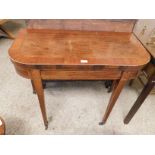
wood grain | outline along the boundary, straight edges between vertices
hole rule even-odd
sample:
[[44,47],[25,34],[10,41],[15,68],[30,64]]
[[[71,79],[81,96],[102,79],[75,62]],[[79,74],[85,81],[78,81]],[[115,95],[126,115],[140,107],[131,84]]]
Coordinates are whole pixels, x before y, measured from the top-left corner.
[[129,33],[107,32],[87,32],[75,31],[53,30],[23,30],[18,37],[9,51],[9,55],[13,61],[23,64],[32,65],[83,65],[80,60],[86,60],[89,62],[85,65],[93,65],[120,66],[140,66],[148,63],[150,59],[149,55],[141,44],[136,38],[133,34]]

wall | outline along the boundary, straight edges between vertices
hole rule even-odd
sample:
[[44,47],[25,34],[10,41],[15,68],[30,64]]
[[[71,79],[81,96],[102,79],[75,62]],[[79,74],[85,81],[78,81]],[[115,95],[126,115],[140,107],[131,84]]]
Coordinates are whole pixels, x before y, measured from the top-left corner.
[[134,32],[142,42],[145,46],[147,42],[150,42],[150,37],[155,36],[155,19],[141,19],[139,20],[138,20],[135,26],[133,32],[134,30]]

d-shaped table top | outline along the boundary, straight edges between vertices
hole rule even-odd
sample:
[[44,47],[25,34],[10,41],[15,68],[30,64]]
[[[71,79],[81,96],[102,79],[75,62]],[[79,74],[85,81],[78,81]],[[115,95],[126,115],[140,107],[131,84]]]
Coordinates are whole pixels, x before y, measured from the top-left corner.
[[87,65],[96,65],[119,66],[141,66],[146,64],[150,61],[150,56],[146,50],[139,41],[132,33],[120,32],[104,32],[88,31],[66,30],[51,30],[39,29],[41,30],[33,29],[23,29],[19,34],[9,51],[10,58],[15,62],[22,64],[33,65]]

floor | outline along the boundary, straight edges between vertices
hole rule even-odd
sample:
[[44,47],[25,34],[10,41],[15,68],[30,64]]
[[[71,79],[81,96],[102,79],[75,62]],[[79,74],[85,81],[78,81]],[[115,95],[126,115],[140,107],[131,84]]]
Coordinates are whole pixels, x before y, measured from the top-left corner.
[[[49,123],[49,129],[45,131],[38,103],[37,96],[32,93],[32,89],[31,84],[29,80],[23,78],[16,74],[13,64],[9,61],[8,50],[11,45],[13,41],[9,39],[0,39],[0,116],[5,120],[6,124],[6,134],[13,134],[17,135],[22,134],[26,135],[31,134],[100,134],[122,134],[120,135],[129,134],[155,134],[155,105],[154,103],[155,99],[155,95],[150,95],[145,102],[138,112],[132,120],[128,125],[124,125],[123,120],[125,116],[138,96],[137,92],[132,88],[127,85],[121,94],[106,124],[102,126],[98,125],[105,111],[109,98],[111,94],[107,92],[104,86],[104,81],[99,81],[93,82],[87,81],[83,82],[79,81],[71,82],[53,82],[48,84],[45,90],[45,97],[48,117]],[[15,24],[20,27],[24,27],[23,21]],[[13,31],[17,34],[17,29]],[[14,24],[12,22],[12,30]]]

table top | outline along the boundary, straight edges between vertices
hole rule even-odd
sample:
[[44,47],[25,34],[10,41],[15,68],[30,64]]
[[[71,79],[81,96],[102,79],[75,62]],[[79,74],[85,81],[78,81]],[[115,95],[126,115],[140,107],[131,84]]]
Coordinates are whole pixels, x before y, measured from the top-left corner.
[[56,30],[40,29],[42,30],[34,29],[23,29],[19,34],[17,38],[14,42],[9,51],[9,55],[12,61],[22,64],[31,65],[97,65],[120,66],[141,66],[147,64],[150,60],[150,56],[146,50],[139,41],[132,33],[120,32],[106,32],[88,31],[66,30]]

